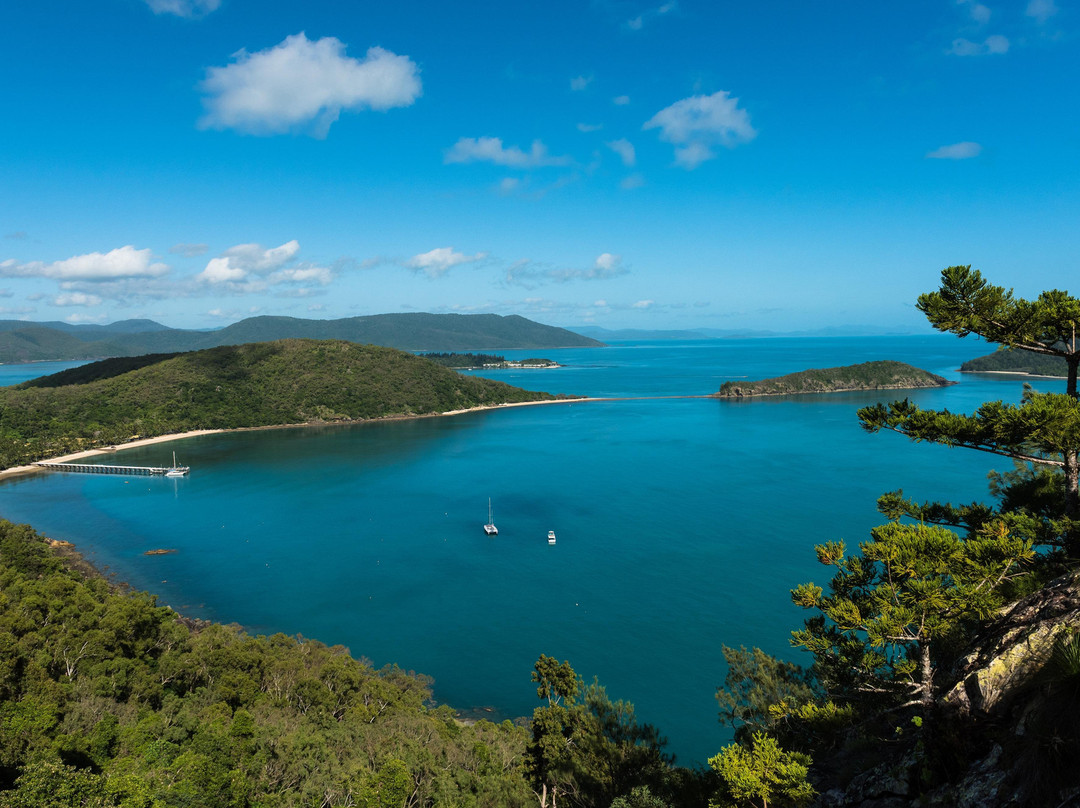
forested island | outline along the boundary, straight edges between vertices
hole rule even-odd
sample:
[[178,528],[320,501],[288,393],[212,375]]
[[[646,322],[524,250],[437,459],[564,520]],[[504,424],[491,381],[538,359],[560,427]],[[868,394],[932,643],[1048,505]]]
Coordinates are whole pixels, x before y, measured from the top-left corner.
[[322,320],[275,316],[251,317],[217,330],[174,329],[150,320],[127,320],[107,325],[71,324],[60,322],[35,323],[16,320],[0,320],[0,363],[39,361],[96,359],[171,352],[184,352],[222,346],[287,339],[332,339],[397,348],[410,351],[446,351],[536,349],[575,347],[602,347],[604,343],[561,328],[545,325],[517,315],[400,313]]
[[1005,348],[991,354],[975,358],[962,364],[960,370],[964,372],[1011,373],[1055,377],[1065,377],[1068,373],[1067,363],[1061,356],[1035,353],[1031,351],[1018,348]]
[[465,353],[440,353],[426,352],[419,355],[445,367],[458,370],[465,369],[479,369],[556,368],[560,366],[550,359],[534,358],[507,361],[504,356],[489,354]]
[[433,414],[504,404],[556,400],[556,395],[528,391],[488,379],[466,376],[404,351],[337,340],[284,340],[179,353],[104,360],[0,390],[0,469],[79,451],[124,443],[130,440],[198,430],[248,428],[317,422],[322,423]]
[[714,396],[721,398],[737,398],[759,396],[777,396],[816,393],[825,393],[889,389],[908,389],[946,386],[954,383],[942,377],[901,362],[886,360],[832,368],[807,370],[773,378],[757,381],[726,381]]

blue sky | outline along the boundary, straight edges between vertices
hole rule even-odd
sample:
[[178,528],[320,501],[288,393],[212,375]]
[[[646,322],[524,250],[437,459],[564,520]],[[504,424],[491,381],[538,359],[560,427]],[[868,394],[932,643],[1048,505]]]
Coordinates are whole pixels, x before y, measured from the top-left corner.
[[0,17],[5,43],[0,91],[0,318],[98,323],[145,316],[174,327],[214,327],[257,314],[328,318],[406,311],[518,314],[553,325],[622,328],[800,329],[863,323],[889,330],[926,330],[913,304],[949,264],[971,264],[1024,297],[1071,284],[1080,256],[1080,99],[1077,87],[1080,15],[1069,0],[719,3],[700,0],[490,3],[207,0],[57,0],[4,4]]

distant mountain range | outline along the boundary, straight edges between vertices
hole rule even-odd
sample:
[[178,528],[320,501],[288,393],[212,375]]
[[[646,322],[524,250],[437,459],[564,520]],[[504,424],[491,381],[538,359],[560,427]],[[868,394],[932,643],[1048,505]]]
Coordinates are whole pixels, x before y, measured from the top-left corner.
[[0,321],[0,363],[52,360],[82,360],[199,350],[214,347],[293,338],[336,339],[414,351],[449,351],[539,349],[603,346],[601,341],[564,329],[541,324],[516,315],[403,313],[375,315],[331,320],[314,320],[274,316],[253,317],[214,331],[173,329],[151,320],[127,320],[105,325],[75,325],[59,322],[34,323],[10,320]]

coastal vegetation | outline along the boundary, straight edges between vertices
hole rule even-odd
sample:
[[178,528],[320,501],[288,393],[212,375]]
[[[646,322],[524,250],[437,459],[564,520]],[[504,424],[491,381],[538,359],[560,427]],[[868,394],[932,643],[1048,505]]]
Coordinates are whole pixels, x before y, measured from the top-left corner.
[[611,700],[597,682],[585,687],[568,663],[540,655],[533,677],[541,701],[529,728],[522,723],[461,722],[450,707],[431,703],[430,679],[392,666],[376,670],[341,647],[283,635],[249,636],[237,628],[184,619],[146,594],[118,589],[101,578],[80,573],[29,527],[0,523],[0,807],[21,808],[92,806],[99,808],[270,808],[300,806],[387,808],[451,805],[466,808],[508,808],[536,805],[539,795],[548,795],[548,805],[621,806],[705,805],[711,780],[707,773],[674,767],[656,730],[635,720],[632,704]]
[[869,390],[938,387],[953,384],[945,378],[897,361],[882,360],[841,367],[806,370],[778,377],[757,381],[726,381],[714,396],[722,398],[736,398],[758,396],[772,396]]
[[427,352],[420,355],[445,367],[456,369],[478,369],[535,368],[547,368],[558,367],[557,363],[549,359],[535,358],[508,361],[504,356],[491,354],[463,353],[444,353]]
[[180,354],[115,359],[87,365],[0,390],[0,467],[4,468],[87,449],[120,444],[130,440],[203,429],[235,429],[314,422],[336,422],[448,412],[482,406],[549,400],[556,396],[524,390],[491,380],[465,376],[403,351],[341,341],[283,340],[217,348]]
[[1066,377],[1068,373],[1068,365],[1063,357],[1043,354],[1037,354],[1022,348],[1003,348],[991,354],[966,361],[960,367],[961,372],[982,372],[1017,373],[1038,376]]
[[73,325],[65,323],[28,323],[21,321],[0,321],[0,363],[52,360],[76,360],[200,350],[213,347],[290,339],[331,339],[417,351],[504,350],[602,346],[601,342],[561,328],[545,325],[516,315],[399,313],[326,320],[270,316],[251,317],[221,329],[209,331],[174,329],[149,320],[129,320],[107,325]]

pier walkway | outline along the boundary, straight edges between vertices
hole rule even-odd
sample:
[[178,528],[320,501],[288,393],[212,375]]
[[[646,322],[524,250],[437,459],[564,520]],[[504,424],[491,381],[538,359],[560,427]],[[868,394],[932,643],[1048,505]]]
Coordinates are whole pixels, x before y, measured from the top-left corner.
[[64,463],[43,461],[32,464],[35,466],[51,470],[82,473],[111,474],[120,474],[132,476],[163,476],[171,471],[176,472],[182,470],[184,474],[189,470],[185,467],[153,467],[74,463]]

